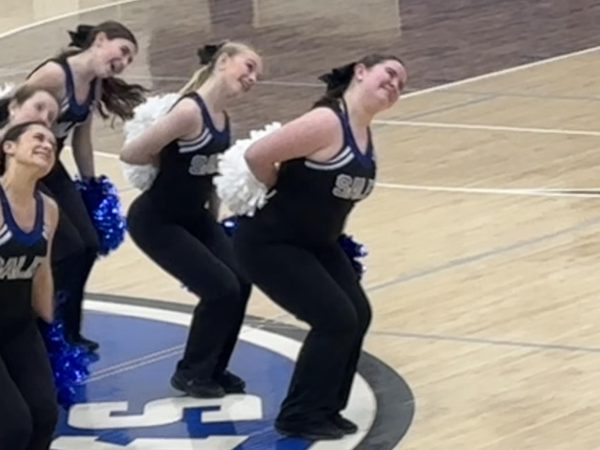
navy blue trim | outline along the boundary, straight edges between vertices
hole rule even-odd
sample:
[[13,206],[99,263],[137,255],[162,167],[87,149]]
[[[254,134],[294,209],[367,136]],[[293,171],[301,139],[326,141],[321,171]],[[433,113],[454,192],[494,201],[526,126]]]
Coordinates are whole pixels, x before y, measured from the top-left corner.
[[229,118],[226,112],[224,113],[225,117],[225,125],[223,129],[219,130],[214,124],[213,120],[203,99],[197,92],[192,93],[192,97],[196,102],[200,108],[204,123],[214,135],[222,135],[229,134]]
[[35,196],[36,206],[35,221],[32,231],[26,232],[19,227],[12,213],[9,201],[3,188],[0,185],[0,202],[2,205],[2,209],[5,223],[15,238],[25,245],[30,246],[38,242],[43,236],[44,206],[43,199],[40,193],[36,191],[34,195]]
[[363,165],[371,165],[374,163],[373,158],[373,148],[370,128],[367,128],[368,138],[366,151],[363,153],[357,143],[351,128],[347,110],[348,109],[345,100],[341,99],[342,106],[341,111],[342,124],[344,131],[344,139],[349,141],[348,143],[358,159]]
[[86,100],[81,104],[77,102],[75,84],[72,71],[67,61],[64,61],[61,65],[65,73],[66,79],[66,92],[69,102],[69,110],[65,113],[71,112],[78,116],[88,115],[90,111],[90,107],[93,101],[94,101],[96,80],[94,79],[90,84],[90,88]]

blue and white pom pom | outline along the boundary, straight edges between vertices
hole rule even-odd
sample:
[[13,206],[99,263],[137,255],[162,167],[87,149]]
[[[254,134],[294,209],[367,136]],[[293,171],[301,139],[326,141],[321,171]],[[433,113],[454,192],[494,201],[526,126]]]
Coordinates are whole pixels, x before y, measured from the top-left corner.
[[[170,110],[180,97],[180,95],[175,93],[170,94],[151,96],[144,103],[137,106],[134,110],[134,117],[125,123],[124,127],[125,137],[125,144],[140,135],[160,118]],[[126,180],[134,187],[143,191],[148,189],[152,184],[158,173],[158,168],[151,164],[143,165],[134,165],[121,162],[121,167]]]
[[57,319],[51,324],[44,324],[39,327],[45,342],[53,374],[59,404],[65,408],[67,408],[75,402],[76,393],[77,387],[83,384],[87,379],[89,375],[89,371],[88,366],[92,360],[88,352],[80,346],[71,344],[66,340],[63,320]]
[[55,319],[51,324],[38,320],[39,330],[44,340],[52,371],[59,404],[66,409],[76,401],[77,388],[85,382],[89,375],[89,364],[93,361],[92,354],[82,347],[71,343],[66,339],[65,327],[62,317],[67,299],[65,292],[57,292],[55,296]]
[[360,279],[366,271],[365,267],[361,260],[366,257],[368,253],[364,245],[359,243],[354,240],[352,236],[346,234],[342,234],[338,240],[339,245],[341,246],[351,261],[352,265],[357,273]]
[[217,194],[227,208],[235,215],[251,216],[266,203],[268,188],[254,176],[247,164],[245,158],[245,153],[252,144],[281,127],[280,123],[274,122],[259,130],[250,131],[250,138],[237,140],[219,159],[219,174],[213,178],[213,182],[216,187]]
[[96,178],[87,180],[76,180],[76,185],[82,197],[99,237],[100,244],[99,255],[106,255],[119,247],[124,240],[126,232],[126,222],[117,190],[113,183],[105,176],[101,176]]

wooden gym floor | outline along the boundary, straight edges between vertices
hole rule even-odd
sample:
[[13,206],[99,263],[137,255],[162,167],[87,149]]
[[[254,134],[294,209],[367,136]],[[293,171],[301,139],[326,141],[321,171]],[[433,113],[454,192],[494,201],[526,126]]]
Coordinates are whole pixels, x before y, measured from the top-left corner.
[[[397,371],[411,387],[415,400],[415,416],[410,430],[397,448],[427,450],[600,449],[598,373],[600,369],[600,308],[596,305],[598,290],[600,202],[593,188],[598,188],[600,93],[600,48],[595,48],[600,0],[538,1],[463,0],[455,3],[438,0],[147,0],[143,2],[4,0],[12,14],[1,20],[0,75],[4,81],[19,81],[30,68],[66,43],[66,28],[113,18],[129,24],[141,41],[140,56],[127,76],[163,93],[177,89],[194,69],[196,47],[228,37],[252,42],[265,56],[266,81],[231,111],[238,136],[273,120],[287,120],[307,109],[322,90],[315,76],[335,66],[377,49],[403,56],[410,70],[409,91],[394,109],[381,116],[374,128],[379,164],[379,188],[357,209],[348,230],[368,248],[366,284],[376,315],[365,349]],[[138,297],[192,304],[196,301],[175,281],[155,267],[128,241],[118,252],[98,264],[87,290],[93,293]],[[123,201],[127,204],[137,195],[123,181],[115,155],[119,152],[120,132],[98,122],[96,140],[98,172],[112,176],[122,188]],[[250,315],[278,320],[282,327],[299,324],[256,292],[249,308]]]

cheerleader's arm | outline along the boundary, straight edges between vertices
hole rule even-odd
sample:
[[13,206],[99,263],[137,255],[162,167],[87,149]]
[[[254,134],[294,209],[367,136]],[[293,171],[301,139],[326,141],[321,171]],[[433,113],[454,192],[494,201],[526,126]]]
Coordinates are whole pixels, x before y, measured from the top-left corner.
[[45,222],[47,234],[47,253],[39,267],[37,269],[33,279],[32,292],[32,307],[36,314],[47,323],[52,323],[54,316],[54,286],[51,268],[51,252],[53,240],[58,222],[58,208],[55,201],[44,195],[44,202],[46,214]]
[[176,139],[182,138],[198,132],[202,129],[202,122],[197,111],[197,107],[191,100],[187,101],[184,99],[178,103],[174,108],[165,115],[156,119],[156,121],[143,130],[139,135],[127,141],[122,150],[120,156],[121,161],[129,164],[140,165],[151,164],[156,163],[156,159],[161,150],[171,142]]
[[95,171],[93,147],[91,133],[92,115],[91,113],[85,121],[73,131],[72,146],[74,159],[76,164],[81,178],[84,179],[92,179],[95,175]]
[[257,179],[268,187],[275,185],[277,178],[277,165],[288,160],[310,156],[332,145],[338,137],[339,119],[329,108],[316,108],[258,140],[249,147],[244,156],[248,167]]

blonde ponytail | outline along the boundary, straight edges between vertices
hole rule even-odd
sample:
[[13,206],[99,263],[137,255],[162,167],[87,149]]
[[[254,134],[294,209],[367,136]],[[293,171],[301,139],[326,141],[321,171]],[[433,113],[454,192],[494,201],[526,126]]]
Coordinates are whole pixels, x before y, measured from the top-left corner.
[[183,96],[188,94],[197,90],[207,81],[210,76],[212,72],[212,68],[210,65],[206,65],[195,71],[190,79],[179,91],[179,95]]

